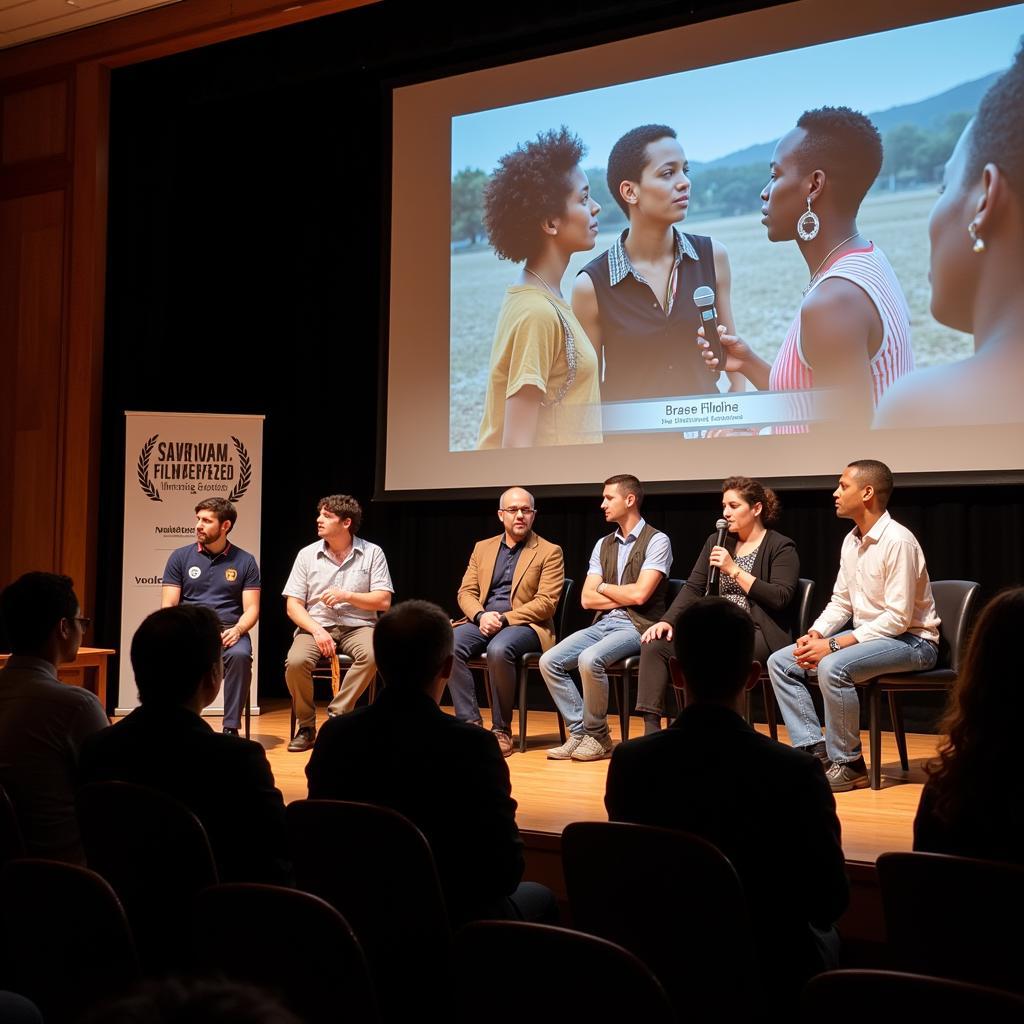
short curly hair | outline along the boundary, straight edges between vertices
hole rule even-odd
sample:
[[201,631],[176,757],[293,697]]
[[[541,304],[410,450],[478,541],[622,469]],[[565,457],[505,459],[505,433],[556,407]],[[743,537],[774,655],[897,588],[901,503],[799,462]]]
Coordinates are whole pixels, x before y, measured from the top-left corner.
[[501,158],[484,191],[484,222],[492,246],[500,259],[521,262],[538,253],[543,241],[539,228],[541,222],[559,216],[565,212],[570,173],[581,161],[586,151],[581,139],[564,125],[559,129],[539,133],[536,140],[521,144]]
[[324,509],[342,520],[351,518],[350,531],[352,536],[357,535],[362,519],[362,509],[358,501],[353,496],[342,494],[324,496],[317,504],[317,515]]
[[881,170],[883,158],[882,140],[876,127],[866,115],[845,106],[819,108],[803,112],[796,125],[808,134],[796,151],[796,158],[804,174],[817,169],[824,170],[832,187],[832,194],[842,208],[854,214]]
[[1024,198],[1024,85],[1024,44],[1018,51],[1013,64],[990,88],[982,99],[976,117],[970,130],[967,172],[970,180],[979,179],[986,162],[995,163],[1005,176],[1011,188],[1018,197]]

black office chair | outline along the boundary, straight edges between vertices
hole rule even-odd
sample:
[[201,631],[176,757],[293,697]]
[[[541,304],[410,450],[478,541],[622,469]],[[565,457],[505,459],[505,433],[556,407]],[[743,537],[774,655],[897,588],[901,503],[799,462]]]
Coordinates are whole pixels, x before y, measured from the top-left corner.
[[[608,667],[606,671],[611,689],[614,693],[619,714],[621,739],[625,741],[629,738],[630,720],[633,704],[631,695],[633,682],[639,671],[641,658],[638,653],[621,660]],[[666,607],[669,607],[678,595],[686,581],[678,578],[669,578],[666,594]],[[670,687],[677,706],[677,714],[681,707],[679,695],[674,687]]]
[[932,588],[937,612],[941,620],[939,658],[935,668],[927,671],[886,674],[856,685],[866,691],[869,711],[869,777],[871,789],[881,789],[881,695],[888,694],[890,714],[902,769],[905,773],[909,768],[904,724],[897,697],[902,692],[950,691],[957,681],[961,658],[965,650],[969,627],[973,619],[980,591],[979,583],[962,580],[933,581]]
[[286,814],[297,886],[332,904],[348,922],[363,948],[375,985],[384,1021],[442,1017],[454,984],[449,974],[451,933],[445,901],[431,849],[423,834],[410,820],[388,808],[353,802],[329,800],[297,800],[287,805]]
[[102,876],[113,888],[123,905],[133,931],[144,968],[150,973],[188,968],[190,951],[188,906],[193,895],[218,881],[217,869],[205,829],[189,808],[161,791],[124,782],[108,781],[88,784],[78,791],[77,805],[82,841],[88,866]]
[[[757,962],[745,894],[733,865],[720,850],[699,837],[681,831],[620,822],[577,822],[567,825],[562,836],[562,860],[571,913],[575,927],[627,948],[653,971],[673,1003],[679,1020],[743,1020],[755,1013],[754,973],[748,969]],[[675,878],[678,883],[659,890],[656,900],[622,883],[620,868],[641,866],[645,879]]]
[[[665,991],[650,969],[628,950],[605,939],[564,928],[516,921],[483,921],[466,925],[454,938],[454,960],[459,966],[459,983],[455,989],[457,1020],[471,1024],[484,1019],[493,1024],[520,1024],[534,1012],[543,1017],[566,1002],[566,984],[594,984],[599,991],[600,1015],[612,1021],[633,1019],[648,1024],[670,1024],[676,1020]],[[495,993],[495,977],[501,965],[514,971],[514,999]]]
[[[237,883],[212,886],[198,894],[193,902],[192,937],[198,968],[222,974],[233,981],[248,983],[280,993],[282,1000],[305,1024],[334,1024],[341,1018],[372,1024],[379,1020],[376,997],[364,953],[350,926],[334,907],[311,893],[270,885]],[[302,955],[296,955],[296,934],[302,937]]]
[[[811,623],[811,604],[815,588],[814,581],[800,577],[794,597],[797,609],[795,625],[795,636],[800,637],[806,633]],[[770,735],[773,740],[778,740],[777,711],[773,688],[767,670],[767,666],[763,665],[760,677],[765,713]],[[752,723],[751,691],[747,691],[746,700],[746,720]]]
[[[518,706],[519,722],[519,752],[527,752],[527,684],[530,671],[539,671],[539,661],[541,656],[540,652],[528,652],[520,658],[517,667],[516,697]],[[553,616],[555,627],[556,642],[566,636],[565,627],[566,613],[574,587],[574,579],[564,578],[562,592]],[[476,669],[482,671],[485,691],[488,704],[493,707],[493,699],[489,681],[486,650],[481,656],[467,660],[467,666],[471,669]],[[565,743],[565,726],[559,715],[558,720],[561,742]]]
[[824,1008],[841,1006],[843,1019],[853,1020],[906,1019],[913,1017],[923,1021],[983,1021],[987,1024],[1017,1024],[1024,1019],[1024,998],[1005,991],[942,978],[883,970],[840,970],[820,974],[808,981],[801,999],[801,1019],[809,1024],[820,1024]]
[[941,854],[900,852],[881,854],[876,863],[889,946],[900,969],[1024,993],[1024,976],[1021,971],[1024,949],[1020,925],[1024,909],[1024,866]]

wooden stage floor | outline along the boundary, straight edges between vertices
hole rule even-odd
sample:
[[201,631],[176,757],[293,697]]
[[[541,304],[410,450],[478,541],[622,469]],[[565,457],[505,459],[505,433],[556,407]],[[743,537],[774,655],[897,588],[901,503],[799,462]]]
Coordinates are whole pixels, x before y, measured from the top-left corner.
[[[528,718],[530,747],[526,754],[514,753],[509,760],[513,793],[519,804],[517,819],[527,845],[547,846],[573,820],[607,820],[603,800],[608,761],[582,763],[546,760],[545,749],[559,742],[555,713],[532,710]],[[912,825],[924,780],[923,764],[935,754],[939,736],[907,734],[910,773],[903,776],[892,733],[883,733],[883,789],[876,791],[865,789],[837,795],[836,801],[843,832],[843,846],[848,863],[872,866],[879,853],[912,849]],[[289,710],[285,703],[272,700],[261,715],[252,719],[252,737],[264,745],[278,785],[287,802],[307,796],[304,768],[309,754],[287,752]],[[631,736],[643,732],[640,718],[631,721]],[[618,739],[618,717],[610,716],[613,738]],[[219,719],[210,719],[212,726],[219,728]],[[862,738],[866,750],[868,738],[865,731]],[[785,740],[785,730],[780,731],[780,739]]]

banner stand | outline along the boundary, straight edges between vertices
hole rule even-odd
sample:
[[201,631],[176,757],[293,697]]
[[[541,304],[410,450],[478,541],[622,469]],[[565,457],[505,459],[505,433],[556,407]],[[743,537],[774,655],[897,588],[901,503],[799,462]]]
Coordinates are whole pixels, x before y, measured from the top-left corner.
[[[126,715],[139,704],[129,657],[131,638],[144,617],[161,607],[162,574],[172,551],[195,541],[195,505],[206,497],[228,498],[237,508],[238,518],[229,535],[231,542],[260,560],[263,416],[133,412],[126,412],[126,430],[120,666],[116,715]],[[250,699],[252,713],[258,715],[258,626],[252,631],[253,671]],[[217,716],[223,713],[223,693],[202,713]]]

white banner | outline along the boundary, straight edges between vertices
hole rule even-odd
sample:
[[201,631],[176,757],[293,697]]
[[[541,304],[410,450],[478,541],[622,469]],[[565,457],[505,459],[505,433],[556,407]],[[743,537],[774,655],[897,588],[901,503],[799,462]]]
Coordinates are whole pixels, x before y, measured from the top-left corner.
[[[126,433],[120,667],[117,714],[128,714],[138,703],[129,657],[131,638],[142,620],[161,605],[162,575],[171,552],[195,541],[195,505],[207,497],[226,498],[235,504],[239,518],[230,532],[231,543],[260,559],[263,416],[126,412]],[[258,627],[252,632],[253,672],[250,696],[253,713],[260,713],[257,703]],[[206,711],[217,715],[223,711],[222,692]]]

